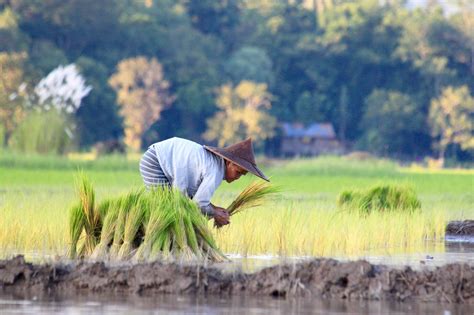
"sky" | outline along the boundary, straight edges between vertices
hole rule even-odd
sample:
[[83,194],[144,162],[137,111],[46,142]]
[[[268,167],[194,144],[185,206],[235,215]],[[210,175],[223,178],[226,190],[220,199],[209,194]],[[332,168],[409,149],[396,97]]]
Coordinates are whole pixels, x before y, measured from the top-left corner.
[[[443,8],[446,14],[453,14],[457,10],[455,5],[456,1],[457,0],[437,0],[437,1]],[[421,7],[426,5],[430,0],[408,0],[407,2],[407,6],[411,8]]]

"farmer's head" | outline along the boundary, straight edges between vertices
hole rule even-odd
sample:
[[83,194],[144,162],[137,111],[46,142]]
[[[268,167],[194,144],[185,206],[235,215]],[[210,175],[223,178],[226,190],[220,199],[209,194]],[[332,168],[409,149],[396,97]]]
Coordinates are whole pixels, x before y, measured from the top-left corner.
[[246,175],[248,171],[234,163],[231,162],[227,160],[225,160],[225,174],[224,179],[229,183],[233,182],[235,180],[239,179],[242,175]]
[[251,139],[250,138],[224,148],[220,148],[207,146],[204,146],[205,149],[223,158],[225,162],[225,175],[224,179],[229,183],[239,178],[249,172],[269,182],[269,180],[258,168],[256,165]]

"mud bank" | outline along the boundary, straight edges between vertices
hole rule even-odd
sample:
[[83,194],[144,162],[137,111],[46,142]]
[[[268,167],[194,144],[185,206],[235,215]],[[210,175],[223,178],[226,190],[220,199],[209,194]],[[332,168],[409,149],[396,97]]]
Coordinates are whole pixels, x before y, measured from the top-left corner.
[[64,294],[99,293],[109,294],[114,293],[144,295],[150,295],[162,293],[224,295],[262,295],[278,297],[299,296],[312,296],[355,300],[359,299],[407,301],[411,300],[474,304],[474,268],[464,264],[451,264],[431,270],[415,271],[408,267],[404,269],[394,269],[384,266],[372,265],[366,261],[340,262],[330,259],[317,259],[292,265],[283,265],[266,268],[253,274],[235,273],[225,273],[215,267],[155,263],[117,266],[109,266],[103,263],[94,263],[82,262],[75,264],[38,265],[26,263],[22,255],[12,259],[0,261],[0,293],[25,293],[44,296],[60,292]]
[[474,220],[465,220],[463,221],[453,221],[449,222],[446,228],[446,234],[449,235],[467,235],[474,236]]

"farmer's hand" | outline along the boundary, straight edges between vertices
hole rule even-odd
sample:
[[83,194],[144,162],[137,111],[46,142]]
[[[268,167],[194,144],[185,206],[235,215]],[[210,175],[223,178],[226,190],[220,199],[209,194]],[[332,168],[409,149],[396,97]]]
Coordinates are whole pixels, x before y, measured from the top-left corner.
[[214,206],[215,213],[214,216],[214,222],[216,227],[219,228],[230,223],[229,218],[229,214],[225,209],[220,207]]

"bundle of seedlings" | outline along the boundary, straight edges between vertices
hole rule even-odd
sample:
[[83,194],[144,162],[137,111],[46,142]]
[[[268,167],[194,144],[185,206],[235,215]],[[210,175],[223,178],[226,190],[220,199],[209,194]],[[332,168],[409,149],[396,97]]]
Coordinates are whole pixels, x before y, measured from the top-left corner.
[[382,186],[377,186],[365,191],[343,191],[338,198],[338,206],[346,209],[357,210],[364,214],[367,214],[373,211],[392,211],[396,210],[413,212],[413,211],[421,209],[421,203],[412,188],[398,185],[384,185]]
[[[121,248],[125,238],[125,226],[127,217],[133,208],[138,204],[143,193],[143,190],[137,190],[129,193],[121,197],[104,201],[104,203],[109,204],[108,210],[104,215],[103,225],[100,234],[100,242],[95,248],[91,256],[94,259],[101,259],[114,258],[118,257]],[[126,238],[130,238],[130,230]],[[124,254],[125,248],[124,250],[122,254]]]
[[70,220],[70,235],[71,241],[70,258],[82,258],[144,261],[157,259],[178,260],[198,260],[222,261],[226,259],[225,255],[219,250],[208,227],[206,218],[202,215],[196,203],[191,200],[178,191],[162,188],[147,192],[141,190],[135,191],[115,199],[107,199],[95,207],[95,196],[92,186],[83,176],[79,188],[80,203],[71,209]]
[[70,214],[70,237],[71,243],[69,253],[69,258],[81,257],[89,255],[92,253],[95,247],[99,242],[102,225],[101,217],[108,211],[109,203],[105,202],[96,207],[95,204],[95,193],[91,183],[89,181],[81,172],[76,179],[76,185],[79,197],[79,201],[76,205],[72,207]]
[[247,186],[237,197],[230,205],[227,210],[231,216],[244,210],[254,207],[260,206],[264,202],[266,198],[279,192],[280,188],[271,185],[267,182],[260,181],[254,182]]
[[218,249],[211,232],[208,227],[206,218],[202,214],[197,204],[175,189],[170,190],[161,188],[154,191],[150,192],[150,203],[151,205],[143,239],[134,256],[134,260],[138,261],[159,259],[164,260],[208,260],[216,262],[226,260],[225,255]]

